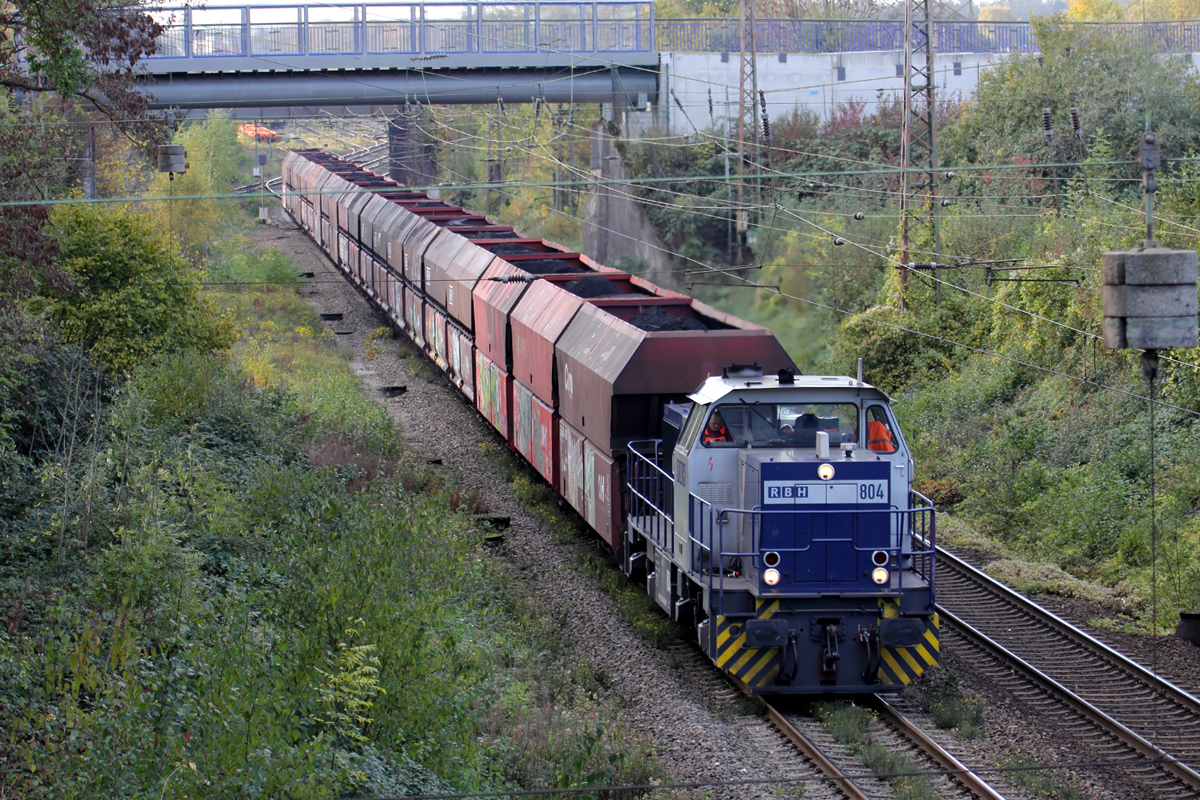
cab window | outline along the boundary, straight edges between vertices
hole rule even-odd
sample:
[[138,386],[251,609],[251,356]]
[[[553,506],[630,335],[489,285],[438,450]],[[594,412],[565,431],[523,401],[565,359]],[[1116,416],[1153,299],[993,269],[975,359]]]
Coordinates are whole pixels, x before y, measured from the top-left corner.
[[[730,423],[734,422],[737,427],[742,428],[742,419],[738,409],[725,405],[714,408],[707,418],[700,435],[700,442],[707,447],[736,446]],[[731,413],[735,419],[726,421],[726,415]]]
[[704,405],[693,405],[684,426],[684,430],[680,438],[680,442],[686,450],[690,450],[694,444],[700,431],[704,425],[707,415],[708,406]]
[[866,445],[869,450],[880,453],[893,453],[897,451],[899,445],[899,441],[889,415],[884,407],[880,405],[873,405],[868,408],[866,413],[867,421]]
[[859,408],[854,403],[830,403],[786,404],[738,402],[716,406],[708,416],[700,438],[705,447],[756,447],[811,448],[816,446],[817,433],[824,432],[828,437],[830,445],[836,447],[843,442],[858,442]]

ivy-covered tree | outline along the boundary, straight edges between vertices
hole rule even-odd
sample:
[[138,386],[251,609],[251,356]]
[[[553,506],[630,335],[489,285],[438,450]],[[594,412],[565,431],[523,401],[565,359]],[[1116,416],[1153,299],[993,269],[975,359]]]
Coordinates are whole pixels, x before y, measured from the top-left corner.
[[113,372],[128,372],[138,363],[163,353],[222,349],[233,342],[232,325],[201,296],[196,272],[152,218],[121,207],[72,205],[56,207],[50,217],[50,230],[59,248],[59,260],[74,286],[72,291],[53,292],[47,300],[47,309],[65,338],[91,353],[94,359]]
[[[958,121],[940,132],[939,155],[942,164],[1012,164],[1018,156],[1036,163],[1082,162],[1088,155],[1087,146],[1102,132],[1118,159],[1133,161],[1148,113],[1165,156],[1180,155],[1200,145],[1200,111],[1195,100],[1200,96],[1200,81],[1189,56],[1161,54],[1125,33],[1074,23],[1062,16],[1034,19],[1032,23],[1040,54],[1016,55],[981,73],[974,100],[966,105]],[[1049,100],[1055,137],[1048,145],[1043,128],[1043,92]],[[1069,113],[1073,93],[1083,132],[1083,141],[1074,137]],[[1121,173],[1135,179],[1141,174],[1132,163]]]

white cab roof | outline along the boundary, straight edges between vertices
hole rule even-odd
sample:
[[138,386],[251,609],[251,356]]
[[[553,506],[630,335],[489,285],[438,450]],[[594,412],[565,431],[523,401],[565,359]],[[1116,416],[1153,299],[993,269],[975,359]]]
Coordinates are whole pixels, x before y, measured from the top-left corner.
[[697,391],[688,398],[699,404],[710,404],[735,391],[810,390],[820,390],[841,389],[857,390],[885,400],[887,395],[871,385],[846,376],[795,375],[793,383],[780,383],[778,376],[773,374],[760,377],[740,377],[736,378],[714,377],[708,378]]

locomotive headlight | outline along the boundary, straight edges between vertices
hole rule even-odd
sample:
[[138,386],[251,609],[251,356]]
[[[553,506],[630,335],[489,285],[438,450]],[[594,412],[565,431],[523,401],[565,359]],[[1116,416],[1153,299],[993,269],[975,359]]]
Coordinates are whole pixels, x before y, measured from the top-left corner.
[[823,480],[831,480],[834,476],[834,468],[832,464],[827,463],[823,463],[819,466],[817,474],[819,478]]
[[777,569],[771,568],[764,571],[763,576],[763,581],[769,586],[776,586],[779,582],[781,577],[780,573]]
[[888,570],[882,567],[878,567],[872,571],[871,576],[873,581],[877,584],[882,585],[888,582],[890,576]]

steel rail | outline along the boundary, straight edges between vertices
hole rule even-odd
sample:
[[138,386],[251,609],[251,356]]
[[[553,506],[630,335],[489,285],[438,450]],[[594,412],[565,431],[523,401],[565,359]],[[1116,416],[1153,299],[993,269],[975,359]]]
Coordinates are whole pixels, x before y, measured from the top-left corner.
[[888,723],[915,745],[965,789],[980,800],[1005,800],[1004,796],[998,792],[982,778],[926,734],[881,695],[874,695],[869,702],[870,707]]
[[[830,782],[851,800],[872,800],[855,782],[852,777],[846,775],[827,757],[819,747],[798,730],[773,706],[761,697],[750,695],[760,702],[771,720],[782,733],[825,775],[830,778]],[[748,693],[748,687],[735,679],[742,690]]]
[[1020,609],[1034,616],[1076,644],[1090,650],[1099,657],[1116,664],[1200,717],[1200,700],[1091,635],[958,557],[938,546],[937,554],[939,568],[948,565]]
[[1116,739],[1196,792],[1200,792],[1200,775],[1193,770],[1054,679],[965,622],[939,605],[939,612],[943,620],[976,645],[1023,675],[1025,679],[1046,690],[1076,713],[1086,719],[1095,726]]

